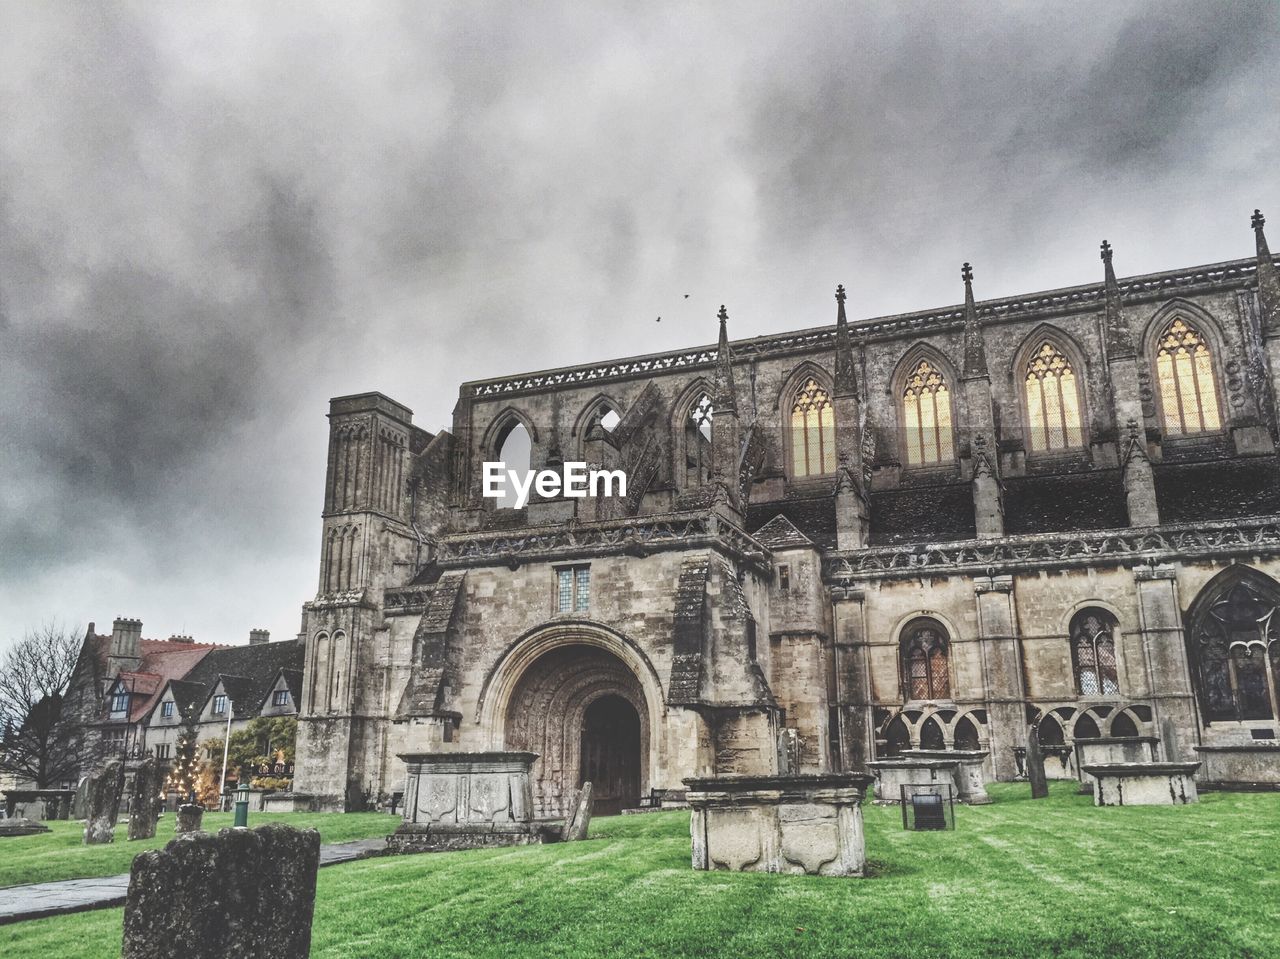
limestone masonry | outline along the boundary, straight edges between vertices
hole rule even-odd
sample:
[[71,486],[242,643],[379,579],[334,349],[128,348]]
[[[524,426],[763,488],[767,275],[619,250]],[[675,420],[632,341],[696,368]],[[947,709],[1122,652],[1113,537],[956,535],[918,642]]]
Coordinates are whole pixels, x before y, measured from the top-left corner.
[[[1280,365],[1280,278],[1255,214],[1255,258],[1119,280],[1105,243],[1099,284],[979,303],[967,263],[961,306],[851,322],[838,289],[835,325],[730,342],[722,308],[719,345],[463,384],[449,430],[432,434],[413,424],[411,410],[378,392],[332,399],[318,592],[303,610],[304,667],[295,793],[300,807],[347,809],[405,789],[404,753],[531,751],[534,815],[567,815],[582,782],[593,782],[596,813],[683,800],[685,777],[853,774],[912,749],[981,752],[985,777],[1018,776],[1033,723],[1051,776],[1078,777],[1077,741],[1147,737],[1161,762],[1200,762],[1199,785],[1280,787],[1280,617],[1280,495],[1276,412]],[[521,510],[482,494],[482,464],[501,461],[512,469],[558,470],[568,461],[627,473],[625,497],[532,496]]]

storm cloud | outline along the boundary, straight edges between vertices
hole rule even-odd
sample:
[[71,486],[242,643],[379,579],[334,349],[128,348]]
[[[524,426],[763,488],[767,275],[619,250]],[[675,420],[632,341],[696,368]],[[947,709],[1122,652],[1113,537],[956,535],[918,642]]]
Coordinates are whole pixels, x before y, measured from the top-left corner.
[[961,259],[974,262],[982,297],[1098,280],[1097,242],[1110,238],[1122,274],[1248,256],[1252,208],[1280,210],[1275,158],[1280,150],[1280,6],[1247,0],[1228,4],[810,4],[660,5],[231,3],[209,5],[4,3],[0,11],[0,613],[11,634],[48,617],[106,625],[115,614],[142,617],[147,635],[187,632],[209,641],[244,641],[251,625],[289,636],[316,584],[328,397],[377,388],[412,407],[425,429],[446,427],[461,380],[713,341],[718,304],[728,303],[735,337],[831,322],[834,284],[846,284],[855,318],[956,302]]

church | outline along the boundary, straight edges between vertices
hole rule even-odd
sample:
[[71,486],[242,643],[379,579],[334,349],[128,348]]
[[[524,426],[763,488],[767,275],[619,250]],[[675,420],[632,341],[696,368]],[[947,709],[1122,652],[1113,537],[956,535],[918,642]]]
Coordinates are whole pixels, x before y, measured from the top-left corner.
[[[451,428],[433,434],[414,424],[410,408],[377,392],[332,399],[317,595],[303,606],[304,668],[295,791],[300,808],[356,810],[404,788],[403,752],[521,750],[533,751],[537,813],[562,816],[581,782],[594,782],[597,813],[680,802],[686,776],[854,771],[910,748],[984,749],[990,779],[1018,778],[1029,734],[1039,738],[1052,776],[1074,777],[1072,745],[1085,739],[1148,737],[1158,759],[1198,760],[1202,787],[1280,789],[1280,464],[1277,453],[1280,388],[1280,278],[1256,211],[1254,257],[1120,279],[1104,242],[1097,284],[980,301],[973,268],[962,266],[963,303],[894,316],[850,320],[843,286],[835,291],[834,324],[734,341],[722,306],[717,345],[461,384]],[[626,474],[625,496],[534,495],[520,508],[482,494],[485,462],[556,471],[569,461]]]

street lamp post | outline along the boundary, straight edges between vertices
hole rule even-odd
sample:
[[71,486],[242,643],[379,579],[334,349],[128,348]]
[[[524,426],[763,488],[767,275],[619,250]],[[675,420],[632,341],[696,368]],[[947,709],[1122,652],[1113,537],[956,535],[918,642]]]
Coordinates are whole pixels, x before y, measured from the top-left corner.
[[219,812],[222,808],[222,798],[225,791],[225,782],[227,769],[229,749],[229,742],[233,705],[232,701],[228,697],[226,705],[227,711],[227,720],[226,729],[224,737],[224,751],[221,777],[219,783]]

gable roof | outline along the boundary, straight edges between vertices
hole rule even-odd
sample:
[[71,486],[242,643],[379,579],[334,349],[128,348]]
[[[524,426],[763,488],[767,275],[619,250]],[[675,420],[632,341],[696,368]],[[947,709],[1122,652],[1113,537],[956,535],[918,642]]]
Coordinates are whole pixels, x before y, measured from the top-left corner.
[[[281,670],[292,670],[301,673],[305,648],[295,640],[286,640],[281,642],[221,648],[210,653],[183,679],[190,683],[198,684],[205,690],[198,707],[202,710],[220,681],[232,702],[234,718],[247,718],[258,714],[261,705],[273,686]],[[297,689],[302,688],[300,675]]]
[[784,515],[780,513],[772,518],[752,534],[756,540],[771,550],[781,550],[797,548],[814,548],[814,543],[806,536]]
[[[226,647],[183,640],[163,640],[141,639],[140,644],[140,662],[135,670],[119,672],[118,677],[132,693],[129,722],[144,720],[154,708],[160,694],[170,680],[182,678],[197,666],[211,652]],[[104,677],[112,636],[95,634],[87,638],[86,643],[97,666],[96,675]]]

